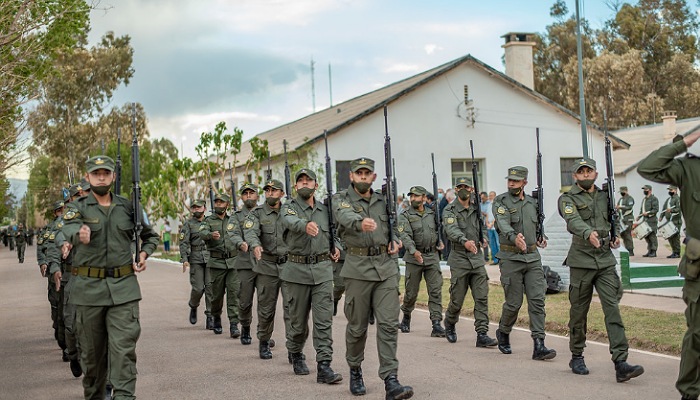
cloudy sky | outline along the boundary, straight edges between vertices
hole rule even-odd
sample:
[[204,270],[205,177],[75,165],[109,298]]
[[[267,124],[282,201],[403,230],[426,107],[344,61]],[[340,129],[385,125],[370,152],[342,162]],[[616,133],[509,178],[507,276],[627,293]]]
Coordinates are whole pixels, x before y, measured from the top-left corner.
[[[548,12],[554,0],[453,0],[176,0],[101,0],[100,9],[92,12],[90,41],[95,44],[106,31],[130,36],[135,50],[134,63],[135,75],[129,86],[120,88],[113,99],[113,106],[137,100],[145,105],[152,137],[167,137],[188,156],[195,157],[194,148],[202,131],[210,131],[219,120],[244,130],[246,139],[256,134],[307,115],[313,111],[310,61],[315,60],[315,110],[326,108],[332,103],[336,104],[470,53],[496,69],[502,70],[502,35],[510,31],[541,32],[552,22]],[[597,28],[611,13],[604,0],[583,1],[583,15]],[[574,11],[574,0],[567,0],[570,10]],[[329,63],[332,70],[332,86],[329,82]]]

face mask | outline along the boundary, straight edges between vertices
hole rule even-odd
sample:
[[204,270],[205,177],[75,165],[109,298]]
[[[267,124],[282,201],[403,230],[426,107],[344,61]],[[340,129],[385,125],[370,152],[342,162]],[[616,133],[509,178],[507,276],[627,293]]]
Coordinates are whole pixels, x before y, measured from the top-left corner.
[[522,190],[521,186],[520,188],[509,188],[509,194],[513,196],[519,196],[522,191]]
[[414,201],[411,201],[411,205],[413,209],[419,209],[422,204],[423,204],[422,201],[418,200]]
[[626,196],[627,194],[627,192],[621,192],[622,197],[623,196]]
[[469,197],[469,191],[466,189],[461,189],[457,191],[457,194],[460,200],[464,201],[468,199]]
[[593,185],[594,183],[594,179],[588,179],[584,180],[581,180],[577,181],[578,185],[583,189],[585,190],[589,190]]
[[644,190],[643,192],[645,196],[649,195],[650,192],[648,190]]
[[266,200],[266,202],[269,206],[274,207],[280,200],[279,198],[273,197],[267,197]]
[[204,214],[204,212],[199,211],[197,212],[193,212],[193,214],[194,218],[198,219],[202,217]]
[[91,189],[94,193],[100,196],[105,196],[108,192],[109,194],[110,186],[92,186]]
[[371,183],[363,182],[355,182],[354,185],[355,189],[361,194],[364,194],[368,192],[371,186]]
[[441,193],[439,193],[438,196],[438,200],[443,200],[441,199],[445,196]]
[[244,200],[244,206],[249,209],[251,209],[255,207],[256,205],[256,200],[250,199],[246,200]]
[[313,193],[314,193],[315,189],[304,187],[296,190],[298,194],[302,199],[307,200],[312,197]]
[[226,211],[226,207],[214,207],[214,210],[217,215],[223,215]]
[[675,195],[675,192],[671,191],[668,192],[669,196],[671,196]]

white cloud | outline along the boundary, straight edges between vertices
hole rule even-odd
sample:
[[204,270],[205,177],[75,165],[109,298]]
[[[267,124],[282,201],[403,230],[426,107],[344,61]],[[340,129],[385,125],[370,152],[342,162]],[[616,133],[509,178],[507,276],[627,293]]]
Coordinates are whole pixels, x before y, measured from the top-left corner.
[[444,48],[436,44],[426,44],[424,47],[425,52],[429,55],[433,54],[436,50],[441,50]]
[[396,63],[385,67],[382,70],[383,73],[395,73],[400,72],[398,73],[409,72],[417,72],[421,70],[421,67],[415,64]]

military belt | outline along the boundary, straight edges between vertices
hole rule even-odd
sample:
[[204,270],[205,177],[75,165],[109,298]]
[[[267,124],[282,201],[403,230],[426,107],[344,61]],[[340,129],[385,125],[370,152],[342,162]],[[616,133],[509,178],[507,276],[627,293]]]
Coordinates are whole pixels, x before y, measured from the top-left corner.
[[426,254],[431,253],[435,251],[436,251],[436,246],[431,246],[423,249],[419,249],[422,254]]
[[191,251],[202,251],[206,250],[206,246],[204,245],[194,245],[192,246],[191,247]]
[[383,246],[359,247],[348,247],[347,253],[356,256],[376,256],[387,253],[387,246],[381,245]]
[[233,258],[237,255],[229,252],[225,252],[212,250],[209,253],[211,258],[220,259],[228,259]]
[[289,254],[288,257],[289,261],[297,263],[306,264],[314,264],[329,260],[330,258],[329,253],[322,253],[324,254],[311,255],[307,256],[303,255]]
[[[581,238],[582,237],[576,236],[572,236],[572,243],[580,245],[588,246],[589,247],[593,247],[589,240]],[[606,237],[603,238],[599,237],[600,248],[602,248],[606,245],[610,245],[610,239]]]
[[133,266],[131,264],[118,267],[94,267],[88,266],[72,267],[72,274],[75,276],[81,276],[100,279],[109,278],[118,278],[133,274]]
[[288,256],[286,255],[279,256],[263,252],[261,256],[262,259],[266,261],[273,262],[277,264],[283,264],[287,262]]
[[536,244],[531,245],[526,248],[526,251],[522,251],[516,246],[501,244],[500,246],[500,250],[502,250],[513,253],[520,254],[525,254],[532,253],[536,252],[537,248]]

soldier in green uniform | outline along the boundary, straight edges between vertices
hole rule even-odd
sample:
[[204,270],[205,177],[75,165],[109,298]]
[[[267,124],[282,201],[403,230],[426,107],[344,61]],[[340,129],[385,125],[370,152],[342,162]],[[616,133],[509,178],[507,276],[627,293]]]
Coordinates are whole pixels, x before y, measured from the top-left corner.
[[333,263],[333,316],[337,316],[338,304],[343,295],[345,291],[344,281],[341,275],[342,270],[345,260],[346,256],[346,252],[344,247],[344,243],[340,241],[341,245],[339,249],[340,251],[340,255],[338,261]]
[[628,251],[630,256],[634,256],[634,244],[632,236],[632,228],[634,221],[633,209],[635,202],[633,197],[629,194],[627,186],[620,186],[620,192],[621,196],[618,200],[616,207],[618,211],[618,217],[622,223],[626,226],[626,229],[620,231],[620,235],[623,241],[624,246]]
[[568,232],[572,233],[572,242],[565,263],[570,267],[570,279],[569,298],[571,305],[569,326],[572,357],[569,365],[575,374],[586,375],[589,371],[584,362],[583,351],[585,347],[587,319],[594,287],[598,295],[605,317],[606,330],[609,338],[609,345],[615,367],[617,382],[624,382],[642,374],[645,370],[641,366],[627,364],[628,344],[619,308],[619,301],[622,295],[622,285],[616,270],[616,260],[611,250],[619,247],[619,237],[612,244],[609,235],[611,227],[608,219],[607,192],[594,185],[598,174],[595,161],[586,157],[575,161],[573,176],[576,182],[568,192],[560,196],[558,203],[559,212],[566,222]]
[[132,243],[135,233],[134,210],[130,199],[110,193],[110,188],[115,178],[114,170],[115,164],[111,158],[102,155],[87,159],[87,178],[91,186],[90,194],[68,205],[64,217],[63,233],[66,239],[62,249],[63,255],[67,257],[71,249],[75,248],[72,272],[71,302],[76,305],[75,328],[80,348],[80,356],[84,372],[83,385],[85,399],[95,399],[104,397],[107,378],[113,386],[115,399],[134,399],[136,384],[136,343],[140,334],[139,310],[140,288],[135,273],[146,270],[146,259],[156,248],[159,237],[143,214],[140,238],[142,244],[140,253],[135,258],[132,252]]
[[473,191],[472,179],[468,177],[463,177],[456,180],[455,189],[457,199],[445,207],[442,214],[444,227],[447,239],[452,243],[450,254],[447,261],[451,272],[450,301],[445,316],[445,328],[447,340],[451,343],[457,342],[456,327],[466,294],[471,288],[474,305],[475,330],[477,334],[476,347],[492,347],[498,344],[496,340],[488,336],[489,325],[488,306],[488,276],[484,266],[485,262],[481,249],[487,244],[479,243],[478,220],[480,209],[477,198]]
[[[259,342],[259,355],[261,359],[272,359],[272,353],[270,349],[273,345],[271,339],[274,328],[274,321],[281,284],[279,277],[280,272],[287,261],[287,247],[283,238],[284,229],[280,219],[281,199],[284,194],[283,183],[276,179],[270,179],[263,187],[266,199],[265,203],[253,209],[248,215],[244,223],[244,237],[250,248],[256,261],[252,270],[257,274],[256,281],[258,320],[257,335]],[[284,306],[284,318],[286,326],[288,319],[287,308]],[[291,352],[287,356],[291,363]]]
[[659,222],[662,222],[664,219],[673,223],[677,229],[676,233],[667,239],[672,249],[672,254],[666,257],[669,258],[680,258],[681,247],[680,246],[680,231],[682,226],[681,215],[681,209],[680,198],[677,193],[678,189],[675,185],[671,185],[667,187],[669,198],[665,201],[659,217]]
[[42,276],[47,278],[47,286],[48,298],[51,308],[51,317],[53,322],[54,336],[62,350],[66,348],[62,330],[58,328],[62,318],[58,313],[60,281],[59,284],[55,283],[53,276],[49,272],[49,259],[48,255],[56,251],[55,240],[58,230],[57,226],[62,223],[62,216],[65,203],[61,200],[54,203],[53,206],[54,219],[45,227],[39,236],[37,244],[37,261],[40,267],[40,272]]
[[658,227],[656,214],[659,212],[659,203],[657,197],[652,194],[652,187],[649,185],[644,185],[643,188],[644,197],[642,201],[640,212],[638,219],[639,223],[646,222],[652,230],[644,239],[647,244],[647,253],[642,256],[644,257],[656,257],[656,252],[658,247],[657,230]]
[[424,206],[427,200],[427,190],[421,186],[413,186],[409,191],[409,195],[411,207],[400,214],[398,218],[398,227],[399,237],[406,251],[403,258],[406,264],[405,275],[405,292],[402,306],[403,318],[399,326],[400,330],[404,333],[410,333],[411,314],[414,308],[420,286],[421,278],[425,278],[428,294],[429,316],[432,323],[431,337],[445,337],[445,331],[440,324],[443,318],[442,299],[442,286],[443,280],[439,262],[439,251],[445,248],[443,244],[439,243],[434,211],[429,207]]
[[[681,189],[681,213],[686,222],[685,252],[680,261],[678,272],[684,277],[683,298],[686,305],[685,315],[687,323],[687,329],[682,344],[679,371],[676,387],[684,400],[696,400],[700,394],[700,347],[697,339],[700,335],[700,207],[698,201],[698,192],[700,188],[700,158],[687,151],[700,139],[700,131],[695,131],[669,145],[664,146],[653,152],[639,163],[637,171],[642,177],[655,182],[670,184]],[[676,158],[687,152],[687,157]]]
[[[241,325],[241,335],[240,340],[243,345],[250,345],[252,342],[251,332],[253,297],[254,297],[257,277],[257,273],[253,271],[254,264],[254,260],[250,251],[241,251],[236,258],[234,266],[238,274],[240,283],[239,298],[239,317]],[[240,189],[240,194],[243,206],[231,216],[231,222],[238,224],[241,230],[243,230],[245,221],[249,214],[257,206],[258,196],[258,187],[251,183],[244,183]]]
[[205,241],[200,237],[199,229],[205,217],[206,205],[205,201],[200,199],[195,199],[190,203],[191,218],[185,221],[182,225],[179,236],[179,247],[181,258],[183,273],[189,268],[190,272],[190,280],[191,290],[188,304],[190,308],[189,321],[194,326],[197,322],[197,309],[200,304],[203,295],[205,298],[205,303],[206,329],[213,329],[213,318],[211,312],[211,303],[212,299],[210,271],[207,267],[207,260],[208,254]]
[[17,229],[15,233],[15,243],[16,241],[18,259],[19,263],[24,263],[24,257],[25,253],[27,238],[27,234],[22,223],[19,223]]
[[390,229],[396,229],[390,225],[384,196],[372,190],[371,186],[378,176],[374,172],[374,161],[364,157],[353,160],[350,165],[351,171],[349,175],[351,184],[334,205],[338,222],[338,232],[347,249],[346,259],[341,274],[344,280],[346,290],[344,311],[348,321],[346,331],[346,359],[350,368],[350,390],[353,395],[364,395],[366,391],[361,366],[363,360],[370,314],[372,309],[377,323],[376,339],[379,359],[379,377],[385,381],[386,399],[406,399],[413,396],[413,388],[399,384],[397,377],[399,363],[396,356],[398,336],[397,322],[399,315],[398,261],[396,257],[401,243],[390,242]]
[[508,191],[497,196],[493,203],[493,211],[495,219],[495,226],[499,236],[500,249],[498,253],[500,278],[504,290],[505,298],[496,335],[499,350],[505,354],[512,354],[509,336],[516,321],[523,301],[523,294],[527,297],[529,324],[534,345],[532,359],[537,360],[553,359],[556,355],[556,350],[545,348],[545,294],[547,285],[538,248],[544,248],[548,245],[546,239],[537,242],[537,220],[539,211],[537,200],[524,193],[528,175],[527,167],[515,166],[508,169],[507,181]]
[[214,212],[203,220],[199,228],[199,234],[206,244],[209,254],[207,265],[211,279],[211,314],[213,318],[213,329],[215,334],[222,334],[222,323],[221,318],[224,295],[226,295],[227,309],[227,314],[229,321],[231,338],[240,338],[240,331],[238,327],[238,292],[240,285],[237,272],[234,268],[235,259],[239,250],[247,251],[248,247],[242,238],[239,225],[232,222],[226,212],[231,198],[226,194],[217,194],[214,199]]
[[295,188],[297,195],[282,206],[280,219],[284,228],[283,236],[288,247],[288,261],[280,273],[283,291],[286,295],[286,302],[289,313],[289,323],[286,332],[286,346],[292,357],[294,373],[298,375],[308,375],[309,371],[302,352],[309,335],[308,320],[312,311],[313,344],[316,354],[318,383],[334,384],[342,381],[342,376],[334,372],[330,366],[333,354],[332,341],[332,310],[333,272],[331,261],[337,261],[340,255],[338,244],[330,245],[329,209],[316,199],[314,194],[318,186],[315,172],[302,167],[295,175]]

